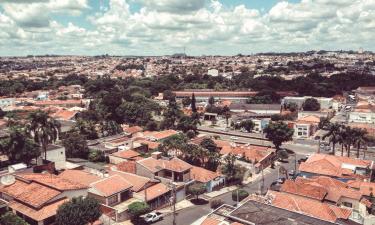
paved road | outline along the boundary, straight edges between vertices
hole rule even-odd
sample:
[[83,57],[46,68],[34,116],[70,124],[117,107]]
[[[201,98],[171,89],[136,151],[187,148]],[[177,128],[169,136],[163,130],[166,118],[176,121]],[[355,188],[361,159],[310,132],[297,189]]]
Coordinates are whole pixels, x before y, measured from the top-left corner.
[[[185,209],[178,211],[176,218],[176,225],[190,225],[195,221],[203,216],[208,214],[211,211],[209,203],[205,205],[195,206]],[[284,177],[283,175],[279,175],[277,171],[280,166],[279,164],[275,169],[267,169],[264,173],[264,188],[265,186],[264,192],[268,189],[272,182],[276,180],[279,176]],[[244,186],[243,188],[250,193],[259,193],[262,180],[260,176],[256,181]],[[286,163],[281,163],[281,165],[289,171],[294,170],[295,166],[295,160],[297,161],[301,158],[305,156],[305,154],[297,154],[295,158],[293,155],[289,157],[289,161]],[[229,192],[214,198],[210,200],[220,199],[227,204],[234,205],[236,202],[232,200],[231,196],[231,192]],[[168,215],[161,221],[154,224],[159,225],[169,225],[173,224],[173,215]]]

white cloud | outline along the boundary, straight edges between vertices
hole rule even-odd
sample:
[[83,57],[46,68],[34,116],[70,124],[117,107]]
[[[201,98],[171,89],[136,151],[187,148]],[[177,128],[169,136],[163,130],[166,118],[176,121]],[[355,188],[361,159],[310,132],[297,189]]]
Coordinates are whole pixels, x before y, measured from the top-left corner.
[[[241,5],[229,7],[217,0],[109,0],[108,8],[103,6],[98,11],[94,12],[86,0],[51,0],[47,1],[35,0],[31,3],[27,4],[22,0],[12,4],[8,1],[0,5],[4,12],[0,16],[0,40],[19,44],[20,53],[24,53],[25,49],[41,51],[47,49],[59,52],[98,54],[106,53],[115,54],[168,54],[180,51],[186,45],[189,54],[225,54],[248,53],[262,51],[293,51],[317,49],[348,49],[360,46],[369,47],[375,50],[371,39],[375,33],[375,0],[303,0],[298,3],[292,3],[285,1],[278,2],[268,11],[261,11]],[[83,28],[69,20],[71,16],[79,15],[85,10],[91,13],[87,18],[92,27]],[[64,15],[68,20],[62,24],[54,19],[55,14]],[[137,11],[131,11],[131,4],[135,1],[141,4],[141,9]]]

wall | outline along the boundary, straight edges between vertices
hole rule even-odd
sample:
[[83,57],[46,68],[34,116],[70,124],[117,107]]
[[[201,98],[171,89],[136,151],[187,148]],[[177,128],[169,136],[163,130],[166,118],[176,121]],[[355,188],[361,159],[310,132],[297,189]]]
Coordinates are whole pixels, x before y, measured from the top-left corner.
[[350,112],[349,117],[349,122],[367,123],[375,123],[375,113],[370,113],[354,112]]
[[126,162],[127,160],[116,156],[110,155],[109,156],[109,162],[116,165],[117,164],[118,164],[122,162]]
[[65,148],[63,147],[61,148],[55,149],[47,151],[47,160],[54,162],[55,162],[55,166],[57,170],[64,169],[65,169],[66,157],[65,152]]

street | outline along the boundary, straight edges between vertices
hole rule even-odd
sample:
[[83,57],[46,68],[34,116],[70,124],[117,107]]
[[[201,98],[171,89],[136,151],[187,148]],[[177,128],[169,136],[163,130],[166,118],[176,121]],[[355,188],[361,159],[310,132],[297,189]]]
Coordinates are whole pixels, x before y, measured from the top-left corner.
[[[178,211],[176,217],[176,225],[188,225],[192,224],[196,220],[212,211],[210,207],[210,203],[207,204],[195,206]],[[281,165],[282,166],[289,171],[295,169],[296,165],[298,169],[298,165],[297,161],[301,158],[305,157],[305,154],[296,154],[296,158],[294,155],[291,155],[286,163],[282,163],[273,169],[267,169],[272,172],[264,174],[264,192],[270,187],[271,183],[278,179],[278,176],[285,177],[277,172]],[[257,180],[242,187],[244,189],[250,193],[259,193],[262,181],[261,176]],[[236,202],[232,200],[231,195],[231,191],[224,194],[211,199],[209,201],[220,199],[227,204],[232,205],[236,204]],[[173,224],[173,214],[163,217],[165,218],[161,221],[154,224],[158,225],[169,225]]]

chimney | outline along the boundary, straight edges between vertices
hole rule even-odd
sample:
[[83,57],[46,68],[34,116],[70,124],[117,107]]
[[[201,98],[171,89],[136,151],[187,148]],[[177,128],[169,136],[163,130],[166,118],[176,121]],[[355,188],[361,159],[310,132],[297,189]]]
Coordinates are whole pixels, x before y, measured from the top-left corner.
[[156,151],[158,152],[153,152],[151,155],[152,158],[156,159],[160,159],[162,155],[162,152]]

